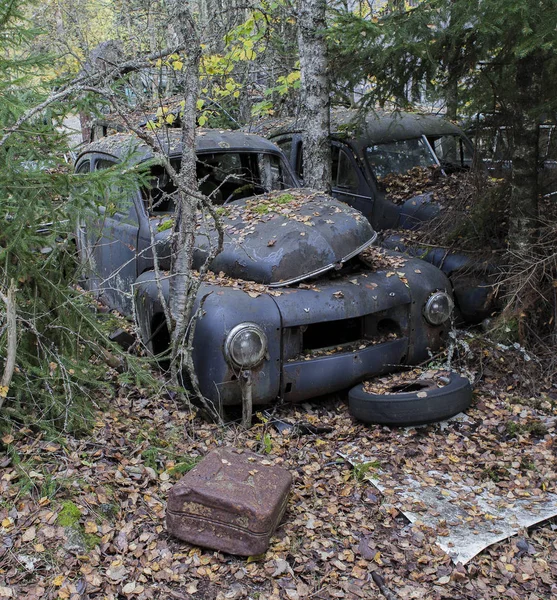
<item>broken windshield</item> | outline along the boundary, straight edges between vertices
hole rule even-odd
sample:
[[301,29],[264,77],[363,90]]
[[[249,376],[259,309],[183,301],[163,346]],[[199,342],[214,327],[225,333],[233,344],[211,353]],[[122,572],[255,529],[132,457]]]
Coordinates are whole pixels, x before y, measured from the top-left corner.
[[409,139],[377,144],[372,145],[366,148],[366,158],[377,178],[380,179],[392,173],[399,174],[403,174],[415,167],[426,167],[439,165],[428,143],[422,138]]
[[[280,155],[257,152],[231,152],[198,153],[197,162],[197,177],[200,191],[212,200],[213,204],[220,205],[244,198],[276,190],[283,190],[297,186]],[[173,197],[177,188],[162,166],[154,166],[151,170],[151,184],[149,190],[144,192],[148,213],[166,213],[175,211]],[[170,162],[177,171],[180,167],[180,159],[174,159]]]

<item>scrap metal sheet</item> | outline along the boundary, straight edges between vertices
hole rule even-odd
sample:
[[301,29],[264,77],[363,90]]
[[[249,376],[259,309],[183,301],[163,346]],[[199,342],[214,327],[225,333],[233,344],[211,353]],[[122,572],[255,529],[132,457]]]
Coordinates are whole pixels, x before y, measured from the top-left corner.
[[[365,478],[389,499],[389,503],[402,512],[411,523],[423,524],[437,531],[436,542],[451,558],[453,562],[465,564],[488,546],[514,535],[520,530],[557,515],[557,495],[549,493],[538,495],[533,491],[532,496],[517,498],[508,496],[505,490],[498,489],[495,483],[472,486],[466,485],[460,481],[454,481],[446,474],[433,470],[421,475],[420,480],[408,474],[398,476],[379,470],[366,474]],[[340,454],[352,465],[357,465],[365,462],[354,445],[354,450]]]

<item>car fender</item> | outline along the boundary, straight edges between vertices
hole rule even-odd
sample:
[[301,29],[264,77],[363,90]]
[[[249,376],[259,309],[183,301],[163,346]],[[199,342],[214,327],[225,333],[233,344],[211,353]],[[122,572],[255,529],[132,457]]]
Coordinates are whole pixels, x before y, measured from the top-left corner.
[[[228,405],[241,403],[240,369],[232,367],[225,359],[224,348],[226,337],[233,328],[241,323],[248,322],[257,324],[265,331],[268,343],[268,352],[263,362],[252,370],[253,404],[263,404],[271,402],[279,395],[281,370],[280,342],[281,338],[281,320],[280,313],[271,295],[265,293],[247,292],[235,287],[204,283],[200,286],[194,306],[194,313],[199,312],[195,327],[192,357],[200,388],[204,396],[216,404]],[[137,280],[135,297],[137,317],[143,339],[146,343],[148,350],[153,351],[152,337],[154,333],[153,325],[164,313],[159,292],[153,270],[142,274]],[[159,284],[166,302],[169,297],[169,277],[163,277]]]
[[439,215],[441,210],[439,205],[432,201],[432,195],[430,192],[421,195],[415,196],[405,201],[400,207],[398,227],[405,229],[415,229],[420,227],[421,223],[435,219]]

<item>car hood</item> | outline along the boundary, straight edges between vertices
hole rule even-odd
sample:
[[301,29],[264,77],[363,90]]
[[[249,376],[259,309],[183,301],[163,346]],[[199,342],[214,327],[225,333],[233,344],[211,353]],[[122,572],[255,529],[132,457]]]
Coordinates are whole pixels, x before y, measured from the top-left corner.
[[[247,280],[275,287],[291,284],[336,268],[373,243],[377,236],[369,223],[361,213],[327,195],[311,190],[297,189],[257,196],[232,203],[216,209],[221,218],[224,237],[222,250],[212,261],[210,267],[215,274],[222,272],[228,277]],[[217,236],[210,216],[206,215],[197,224],[194,268],[199,269],[205,262],[211,251],[217,245]]]

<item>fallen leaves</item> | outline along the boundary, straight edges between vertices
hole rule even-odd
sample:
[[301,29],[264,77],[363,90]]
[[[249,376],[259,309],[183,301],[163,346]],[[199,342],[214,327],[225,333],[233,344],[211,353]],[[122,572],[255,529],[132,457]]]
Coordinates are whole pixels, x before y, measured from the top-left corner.
[[36,536],[36,528],[35,526],[31,526],[22,534],[21,538],[22,542],[29,542],[34,540]]
[[363,383],[363,388],[366,393],[380,395],[390,395],[398,393],[403,393],[408,390],[415,392],[418,398],[423,398],[427,397],[427,387],[431,386],[436,387],[443,387],[446,385],[448,372],[444,370],[415,369],[403,371],[386,376],[374,378]]
[[363,262],[367,264],[369,268],[375,271],[387,271],[386,276],[391,277],[396,275],[397,270],[405,266],[408,260],[408,258],[398,255],[376,246],[370,246],[361,252],[359,256]]
[[[151,398],[125,385],[98,413],[95,431],[81,439],[66,438],[58,451],[46,449],[57,444],[39,439],[31,430],[14,432],[11,441],[21,463],[2,468],[0,522],[9,526],[0,534],[0,598],[53,599],[79,597],[142,600],[187,597],[231,600],[259,596],[272,600],[315,597],[353,599],[380,596],[371,572],[400,597],[421,599],[500,597],[515,599],[554,597],[557,574],[557,533],[552,522],[528,530],[483,552],[464,567],[451,565],[446,554],[433,543],[435,532],[421,524],[409,525],[400,511],[387,507],[397,495],[393,487],[382,493],[354,476],[354,470],[338,460],[337,452],[349,442],[390,474],[409,473],[430,485],[436,484],[427,472],[434,468],[447,477],[447,491],[455,481],[468,480],[489,490],[502,489],[509,504],[520,498],[538,499],[544,490],[555,491],[557,470],[554,449],[555,418],[552,402],[546,409],[530,407],[490,384],[481,384],[469,420],[404,430],[361,425],[352,419],[340,398],[275,407],[265,422],[259,421],[247,432],[233,426],[226,429],[197,420],[167,397]],[[293,474],[294,482],[287,512],[265,556],[243,559],[193,547],[168,537],[164,527],[164,509],[169,488],[180,475],[171,469],[226,443],[265,454],[265,461],[278,462]],[[77,525],[88,543],[85,552],[64,550],[66,531],[55,523],[63,501],[75,502],[80,515]],[[327,425],[331,430],[302,436],[294,427],[282,434],[273,426],[273,420]],[[469,508],[469,518],[479,519],[472,496],[454,499]],[[27,478],[22,470],[43,473],[46,479]],[[375,378],[379,389],[387,387],[393,378]],[[25,555],[36,560],[33,571],[27,571]],[[55,492],[43,485],[45,481],[57,481]],[[417,370],[409,376],[426,375],[428,371]],[[265,451],[265,439],[270,441],[271,452]],[[417,512],[428,507],[412,506]]]

